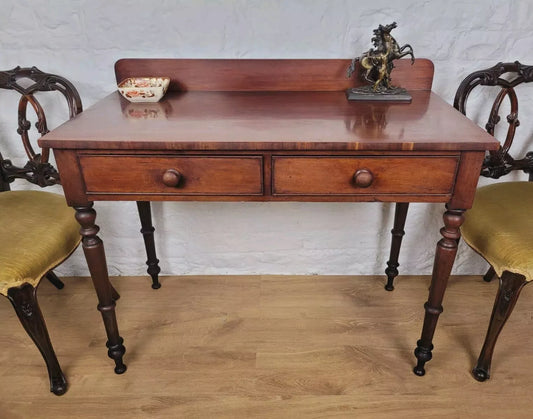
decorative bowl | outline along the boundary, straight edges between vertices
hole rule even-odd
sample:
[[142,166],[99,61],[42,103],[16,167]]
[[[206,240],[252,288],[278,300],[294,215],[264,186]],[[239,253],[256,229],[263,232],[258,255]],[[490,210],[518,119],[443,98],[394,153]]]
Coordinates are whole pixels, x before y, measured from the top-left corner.
[[121,81],[118,85],[118,89],[122,96],[131,102],[158,102],[163,97],[167,90],[170,82],[170,77],[132,77]]

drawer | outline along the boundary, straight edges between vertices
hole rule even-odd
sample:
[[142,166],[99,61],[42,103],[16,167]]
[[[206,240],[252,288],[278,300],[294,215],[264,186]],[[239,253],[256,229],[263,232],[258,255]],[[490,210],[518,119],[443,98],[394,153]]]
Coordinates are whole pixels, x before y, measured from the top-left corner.
[[272,181],[273,195],[316,195],[411,194],[450,194],[452,190],[459,156],[345,156],[339,157],[323,156],[304,157],[292,156],[273,156]]
[[87,193],[102,194],[108,193],[119,194],[205,195],[263,195],[263,171],[262,156],[187,156],[133,155],[113,155],[80,155],[79,159],[86,187]]

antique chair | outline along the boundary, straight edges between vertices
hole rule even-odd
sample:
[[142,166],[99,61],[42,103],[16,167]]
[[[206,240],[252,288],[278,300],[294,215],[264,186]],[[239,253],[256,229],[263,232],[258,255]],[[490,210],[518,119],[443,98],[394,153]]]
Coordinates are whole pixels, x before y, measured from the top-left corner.
[[[10,183],[17,179],[24,179],[34,184],[44,187],[59,183],[58,173],[48,161],[48,150],[43,150],[41,154],[36,154],[30,142],[28,132],[32,124],[26,119],[28,102],[37,114],[36,128],[42,136],[48,132],[46,119],[42,106],[33,94],[39,91],[60,91],[68,102],[70,118],[82,111],[81,100],[74,86],[64,78],[54,75],[44,73],[35,68],[22,68],[18,67],[10,71],[0,72],[0,88],[13,90],[21,94],[18,109],[18,131],[29,159],[24,167],[18,167],[0,155],[0,253],[0,293],[8,298],[12,304],[21,323],[40,351],[46,363],[49,375],[51,391],[57,395],[64,394],[67,389],[67,382],[62,372],[50,341],[45,322],[36,298],[36,291],[41,278],[45,276],[57,287],[62,289],[63,285],[51,270],[65,260],[76,248],[80,241],[79,226],[75,219],[73,210],[67,206],[63,196],[54,193],[32,190],[10,191]],[[24,88],[20,83],[24,80],[32,85]]]
[[533,177],[533,152],[527,152],[523,159],[514,159],[509,153],[518,123],[518,103],[515,86],[533,81],[533,67],[516,63],[500,63],[489,69],[475,72],[468,76],[460,85],[455,96],[454,106],[466,115],[466,102],[472,90],[478,86],[495,86],[499,88],[486,125],[486,130],[493,135],[497,124],[500,120],[499,111],[504,99],[508,96],[510,107],[510,112],[506,119],[509,125],[506,137],[500,149],[487,155],[480,175],[496,179],[515,170],[520,170],[529,175],[529,181],[496,183],[478,188],[472,209],[466,212],[465,221],[461,229],[463,238],[467,244],[479,253],[491,266],[484,278],[488,282],[496,275],[499,279],[500,283],[485,341],[473,373],[476,380],[483,381],[489,378],[492,355],[497,338],[515,305],[523,286],[533,279]]
[[[75,219],[74,211],[66,205],[64,196],[42,191],[11,191],[9,185],[16,179],[24,179],[41,187],[60,184],[59,174],[48,161],[50,151],[44,148],[40,154],[35,153],[29,138],[30,123],[26,116],[28,102],[37,115],[36,129],[41,136],[48,134],[47,122],[43,108],[35,96],[34,92],[59,91],[66,98],[70,119],[82,111],[81,99],[74,86],[67,80],[56,75],[43,73],[36,68],[18,68],[0,73],[0,89],[12,90],[21,94],[18,109],[18,132],[29,160],[23,167],[18,167],[0,155],[0,293],[10,300],[22,324],[39,349],[47,364],[52,392],[60,396],[67,390],[67,384],[51,345],[45,323],[36,299],[36,289],[42,277],[46,277],[59,289],[63,288],[63,284],[52,271],[74,251],[80,241],[79,226]],[[152,289],[160,288],[158,277],[160,270],[156,257],[150,203],[142,201],[137,204],[147,256],[148,273],[152,278]],[[118,293],[113,289],[115,299],[119,298]]]

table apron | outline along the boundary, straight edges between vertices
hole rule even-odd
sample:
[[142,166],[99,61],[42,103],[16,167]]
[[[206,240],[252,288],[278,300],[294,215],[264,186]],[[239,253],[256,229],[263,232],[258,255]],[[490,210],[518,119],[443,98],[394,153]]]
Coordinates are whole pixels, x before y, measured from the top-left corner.
[[[311,153],[277,152],[195,152],[117,151],[56,149],[54,151],[69,205],[82,205],[87,202],[104,200],[111,201],[291,201],[326,202],[450,202],[454,196],[457,184],[466,182],[471,186],[478,182],[474,174],[483,158],[483,152],[344,152]],[[459,205],[469,207],[468,199]],[[474,165],[473,171],[463,166]]]

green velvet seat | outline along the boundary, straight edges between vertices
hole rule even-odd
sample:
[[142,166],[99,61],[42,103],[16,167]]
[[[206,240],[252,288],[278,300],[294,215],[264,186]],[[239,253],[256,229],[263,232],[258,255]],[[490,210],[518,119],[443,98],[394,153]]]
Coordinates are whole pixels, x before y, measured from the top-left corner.
[[465,221],[461,229],[463,240],[486,259],[494,269],[497,276],[501,277],[505,270],[524,276],[527,282],[533,280],[533,182],[507,182],[488,185],[478,189],[472,209],[466,212]]
[[504,182],[481,187],[477,190],[473,206],[465,215],[465,221],[461,229],[465,242],[481,255],[492,266],[485,278],[488,282],[496,275],[499,279],[499,288],[495,300],[491,318],[483,346],[476,365],[472,371],[475,378],[482,382],[490,377],[491,362],[497,338],[511,314],[523,287],[533,280],[533,182],[522,182]]
[[79,226],[75,219],[73,210],[67,206],[63,196],[52,193],[40,191],[8,191],[0,193],[0,259],[0,293],[7,296],[9,288],[28,283],[36,287],[42,277],[68,257],[76,248],[80,241]]

